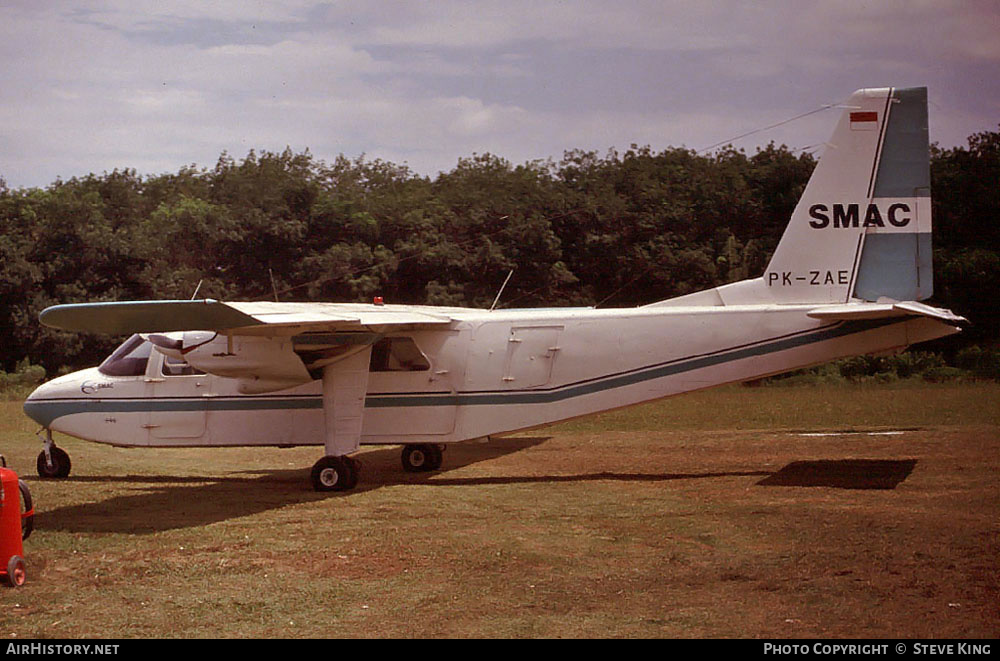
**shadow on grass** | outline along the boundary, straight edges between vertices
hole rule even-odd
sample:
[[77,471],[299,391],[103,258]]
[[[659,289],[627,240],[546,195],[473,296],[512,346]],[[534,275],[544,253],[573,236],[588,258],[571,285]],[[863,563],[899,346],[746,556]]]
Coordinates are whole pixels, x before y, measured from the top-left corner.
[[427,483],[431,476],[516,452],[546,441],[547,437],[509,439],[485,444],[460,444],[448,447],[442,471],[435,473],[407,473],[400,467],[400,449],[393,447],[365,451],[359,455],[362,465],[361,481],[353,491],[320,493],[312,490],[310,482],[311,466],[297,469],[245,471],[202,476],[126,475],[71,476],[66,482],[83,485],[90,483],[120,485],[122,493],[97,502],[89,502],[48,509],[41,502],[36,505],[35,529],[52,531],[145,534],[180,528],[196,527],[302,503],[349,497],[386,486]]
[[545,483],[604,481],[652,482],[730,477],[755,477],[771,475],[769,471],[733,471],[727,472],[683,473],[669,474],[637,473],[614,473],[606,472],[571,475],[507,476],[467,478],[432,478],[427,481],[428,486],[468,486]]
[[500,457],[544,443],[548,437],[520,437],[485,443],[458,444],[449,446],[441,472],[409,473],[401,469],[398,447],[371,449],[358,455],[363,465],[360,484],[352,491],[319,493],[311,489],[309,475],[311,466],[294,469],[232,472],[201,476],[129,475],[74,476],[67,481],[80,484],[83,492],[87,483],[119,485],[120,493],[99,501],[46,509],[43,503],[36,504],[36,530],[98,533],[147,534],[174,529],[197,527],[302,503],[353,497],[386,486],[411,485],[438,487],[525,484],[580,483],[598,481],[659,482],[737,477],[763,477],[758,486],[821,486],[851,489],[893,489],[911,473],[917,460],[886,461],[882,460],[803,461],[791,463],[779,471],[739,471],[687,473],[620,473],[602,472],[571,475],[522,475],[449,477],[447,472]]
[[847,489],[893,489],[910,475],[917,463],[916,459],[898,460],[879,460],[854,459],[844,460],[797,461],[787,465],[779,471],[758,482],[758,486],[829,487]]

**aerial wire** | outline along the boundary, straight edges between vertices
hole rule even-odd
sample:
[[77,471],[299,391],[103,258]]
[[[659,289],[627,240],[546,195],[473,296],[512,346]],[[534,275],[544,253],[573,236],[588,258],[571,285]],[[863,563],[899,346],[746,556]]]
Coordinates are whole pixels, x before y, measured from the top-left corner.
[[773,124],[755,129],[725,140],[719,142],[695,152],[698,154],[702,154],[716,148],[762,132],[770,130],[823,111],[838,107],[842,104],[838,103],[825,104],[819,107]]

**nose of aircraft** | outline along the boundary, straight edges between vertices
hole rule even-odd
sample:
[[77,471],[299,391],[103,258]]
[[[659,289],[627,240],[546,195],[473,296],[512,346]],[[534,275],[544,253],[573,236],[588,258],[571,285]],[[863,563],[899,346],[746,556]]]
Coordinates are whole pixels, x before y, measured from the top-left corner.
[[44,427],[48,427],[54,418],[52,414],[52,404],[51,400],[57,388],[53,386],[53,382],[49,382],[41,385],[32,392],[26,399],[23,405],[23,410],[26,415],[33,420]]
[[84,392],[81,388],[87,383],[87,375],[93,370],[84,370],[59,377],[41,385],[28,396],[23,405],[23,411],[30,418],[45,428],[50,428],[55,419],[67,413],[73,406],[73,400],[79,400]]

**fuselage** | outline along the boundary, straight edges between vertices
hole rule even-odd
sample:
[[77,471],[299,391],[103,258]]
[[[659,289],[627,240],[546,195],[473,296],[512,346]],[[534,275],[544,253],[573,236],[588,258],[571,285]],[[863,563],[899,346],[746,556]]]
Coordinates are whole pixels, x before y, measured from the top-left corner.
[[[722,306],[485,311],[448,309],[452,321],[447,327],[371,334],[383,342],[373,350],[364,406],[362,444],[449,443],[525,429],[699,389],[784,372],[848,356],[891,351],[956,332],[956,328],[928,318],[893,318],[825,322],[806,316],[815,305],[734,305]],[[188,446],[323,445],[324,433],[322,385],[318,380],[291,388],[255,394],[241,394],[237,379],[201,372],[176,362],[149,345],[131,374],[115,374],[93,368],[63,376],[39,387],[24,403],[25,413],[47,428],[83,439],[123,446]]]

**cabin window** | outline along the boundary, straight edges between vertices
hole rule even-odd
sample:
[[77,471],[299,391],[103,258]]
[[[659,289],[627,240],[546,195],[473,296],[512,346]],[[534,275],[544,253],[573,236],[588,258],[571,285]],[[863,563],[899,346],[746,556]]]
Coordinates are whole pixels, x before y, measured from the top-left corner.
[[411,338],[405,337],[382,338],[373,345],[370,366],[370,371],[374,372],[425,371],[430,369],[430,363]]
[[138,335],[133,335],[115,350],[98,368],[101,373],[111,376],[141,376],[145,374],[148,362],[153,345]]
[[206,373],[196,369],[182,359],[164,355],[164,358],[161,370],[163,375],[170,376],[179,376],[202,375]]

